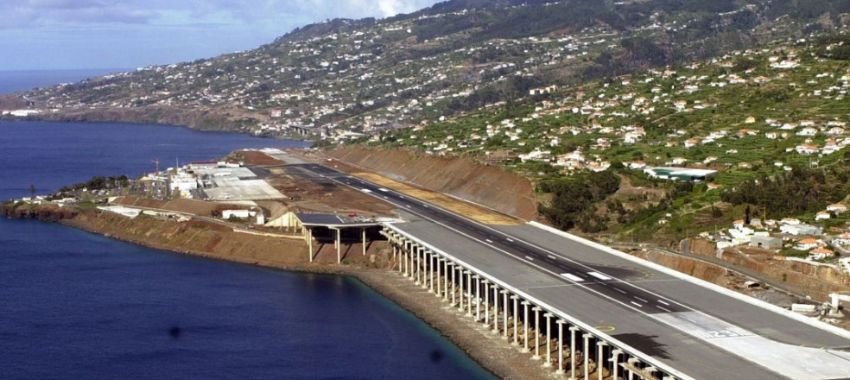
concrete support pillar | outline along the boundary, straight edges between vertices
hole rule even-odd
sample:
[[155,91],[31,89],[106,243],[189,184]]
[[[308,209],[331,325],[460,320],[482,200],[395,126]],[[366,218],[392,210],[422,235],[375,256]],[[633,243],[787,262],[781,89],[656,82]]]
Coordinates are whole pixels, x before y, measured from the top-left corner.
[[549,313],[545,313],[544,316],[546,320],[547,337],[546,342],[546,360],[543,367],[551,367],[551,344],[552,336],[550,331],[551,323],[551,318],[553,315]]
[[421,259],[424,252],[421,246],[416,246],[416,258],[415,256],[416,264],[416,275],[414,278],[413,283],[421,286],[423,279],[422,274],[425,268],[425,262]]
[[529,353],[529,320],[528,316],[529,312],[529,304],[526,300],[522,302],[523,308],[523,319],[524,331],[523,335],[524,343],[522,351],[524,353]]
[[513,340],[512,345],[517,346],[519,345],[518,329],[519,321],[519,297],[515,295],[512,295],[511,298],[513,301]]
[[619,373],[619,357],[622,353],[623,352],[619,349],[614,349],[611,353],[611,357],[610,361],[611,361],[612,374],[611,378],[614,379],[618,379]]
[[484,288],[485,286],[484,295],[484,304],[485,314],[484,325],[489,328],[490,316],[490,284],[488,280],[484,280]]
[[458,311],[464,311],[464,301],[465,297],[464,292],[464,270],[458,266],[457,269],[458,280],[457,285],[458,295],[457,293],[458,299]]
[[411,281],[415,279],[414,275],[416,269],[414,265],[415,253],[416,246],[414,246],[412,242],[410,245],[410,249],[408,251],[408,277]]
[[472,295],[472,273],[469,271],[465,271],[466,279],[466,292],[467,298],[466,317],[472,317],[472,300],[473,302]]
[[336,229],[337,234],[336,235],[336,243],[337,261],[339,265],[341,262],[341,229]]
[[498,301],[500,291],[496,285],[493,285],[493,315],[494,313],[493,320],[493,332],[498,334],[499,330],[498,328],[499,322],[499,299]]
[[397,245],[391,240],[390,242],[392,250],[392,270],[395,270],[395,267],[398,261],[397,257],[398,251]]
[[476,306],[475,319],[476,323],[481,321],[481,280],[479,276],[475,274],[474,278],[475,282],[475,302]]
[[406,277],[407,275],[407,255],[406,257],[407,249],[407,242],[403,240],[402,240],[400,248],[400,253],[399,251],[400,259],[399,263],[401,270],[399,271],[403,274],[402,275]]
[[506,341],[508,338],[508,319],[509,315],[508,311],[510,307],[509,306],[509,300],[508,302],[509,293],[503,289],[501,292],[503,295],[503,337]]
[[437,258],[433,252],[429,253],[430,274],[429,289],[429,293],[435,293],[435,285],[434,280],[435,282],[436,272]]
[[444,277],[443,301],[448,301],[449,293],[449,285],[450,267],[450,263],[447,258],[446,260],[445,258]]
[[591,354],[589,341],[592,336],[591,334],[582,334],[583,340],[583,364],[584,380],[590,380],[589,373],[589,358]]
[[564,343],[563,338],[563,327],[565,323],[563,320],[559,319],[555,322],[558,326],[558,368],[556,371],[557,374],[564,374],[564,365],[563,360],[564,362],[563,343]]
[[597,380],[603,380],[603,372],[605,360],[604,359],[604,348],[606,343],[600,340],[597,340],[597,347],[598,353],[597,360],[596,364],[597,364],[596,370],[597,376]]
[[313,242],[312,229],[306,229],[305,234],[307,235],[308,245],[309,249],[308,247],[309,262],[312,263],[314,259],[313,246]]
[[421,248],[418,244],[413,247],[412,256],[413,280],[415,284],[421,284],[420,276],[421,278],[421,257],[420,259],[421,252]]
[[426,258],[427,253],[424,247],[421,247],[419,256],[420,264],[419,263],[420,271],[420,279],[419,281],[422,288],[425,289],[427,288],[427,280],[428,262]]
[[540,308],[535,306],[533,309],[534,310],[535,318],[534,328],[535,332],[535,343],[534,341],[535,349],[535,353],[532,358],[534,360],[539,360],[540,358],[539,350],[540,348],[539,340],[540,336]]
[[450,265],[451,271],[451,304],[453,307],[456,303],[456,270],[455,266],[452,262]]
[[429,277],[429,266],[428,253],[426,249],[422,247],[421,252],[421,275],[420,284],[423,289],[427,289],[428,285],[427,285]]
[[571,362],[571,380],[577,380],[576,373],[576,336],[580,329],[574,326],[570,326],[571,338],[571,342],[570,344],[571,354],[570,358]]
[[440,257],[437,257],[437,262],[436,271],[437,269],[436,278],[436,296],[438,297],[442,297],[442,291],[441,286],[442,282],[443,282],[441,277],[443,269],[442,268],[444,264],[444,260]]
[[363,228],[362,231],[362,253],[364,257],[366,254],[367,249],[366,244],[366,228]]

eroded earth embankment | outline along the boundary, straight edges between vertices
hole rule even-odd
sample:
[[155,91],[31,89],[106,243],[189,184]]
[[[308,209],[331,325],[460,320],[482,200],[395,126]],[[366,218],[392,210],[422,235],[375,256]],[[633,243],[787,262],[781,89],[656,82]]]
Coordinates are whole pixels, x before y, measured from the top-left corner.
[[440,157],[402,150],[371,149],[360,147],[341,147],[325,152],[328,156],[349,164],[433,191],[445,193],[480,204],[500,212],[526,220],[534,220],[537,216],[537,206],[531,182],[527,179],[498,167],[484,165],[466,159]]

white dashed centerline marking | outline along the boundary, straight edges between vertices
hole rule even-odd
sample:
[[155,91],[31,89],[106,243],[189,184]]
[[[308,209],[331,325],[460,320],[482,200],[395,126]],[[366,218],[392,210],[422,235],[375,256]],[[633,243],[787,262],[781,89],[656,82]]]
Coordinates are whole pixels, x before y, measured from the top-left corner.
[[509,242],[514,242],[514,240],[510,238],[505,239]]
[[631,304],[637,306],[638,308],[642,308],[640,307],[644,306],[636,302],[632,301],[630,301]]
[[560,275],[572,281],[577,282],[581,282],[585,281],[580,277],[569,273],[563,273]]
[[637,296],[634,296],[634,298],[641,302],[646,303],[648,303],[648,300],[642,298]]
[[615,290],[622,294],[627,294],[627,292],[626,291],[619,288],[614,287],[614,291]]
[[612,278],[597,272],[588,272],[587,274],[601,280],[606,281],[612,280]]
[[526,259],[530,261],[534,261],[534,260],[533,258],[529,256],[525,256],[525,260]]
[[556,257],[552,255],[548,255],[548,258],[554,260],[556,259]]
[[657,308],[666,312],[672,312],[672,311],[662,306],[657,306]]
[[669,306],[670,304],[662,300],[658,300],[657,302],[661,304]]
[[485,240],[487,243],[491,243],[492,245],[493,241],[489,239],[485,239]]

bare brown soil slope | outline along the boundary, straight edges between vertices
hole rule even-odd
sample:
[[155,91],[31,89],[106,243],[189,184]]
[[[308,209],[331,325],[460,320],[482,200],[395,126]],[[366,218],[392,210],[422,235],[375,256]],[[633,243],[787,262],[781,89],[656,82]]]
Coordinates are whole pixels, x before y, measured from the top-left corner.
[[672,255],[667,253],[655,251],[637,251],[631,254],[636,256],[692,276],[698,278],[726,287],[730,286],[731,273],[724,268],[685,257]]
[[406,151],[398,150],[369,149],[360,147],[341,147],[326,153],[331,157],[367,170],[373,171],[398,181],[410,183],[429,190],[445,193],[480,204],[506,214],[528,220],[534,220],[537,215],[537,206],[534,196],[533,185],[525,178],[497,167],[483,165],[467,159],[438,157]]
[[155,248],[187,253],[244,263],[283,268],[290,267],[306,261],[307,255],[307,247],[304,241],[244,234],[236,232],[224,226],[199,221],[181,222],[169,221],[143,216],[132,219],[115,214],[107,213],[88,212],[80,214],[72,219],[63,221],[63,223],[86,230],[100,233],[119,239]]

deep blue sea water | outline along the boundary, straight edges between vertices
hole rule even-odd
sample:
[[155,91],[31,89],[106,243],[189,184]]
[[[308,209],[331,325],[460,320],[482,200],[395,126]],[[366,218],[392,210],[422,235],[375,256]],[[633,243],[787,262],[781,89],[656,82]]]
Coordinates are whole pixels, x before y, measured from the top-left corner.
[[[355,280],[346,277],[298,274],[178,255],[131,245],[58,225],[27,221],[0,220],[0,379],[201,379],[398,378],[412,379],[487,378],[491,376],[457,348],[424,323]],[[42,193],[96,175],[135,175],[152,168],[151,159],[188,161],[218,157],[238,147],[290,146],[295,143],[234,135],[196,132],[185,128],[141,125],[22,122],[0,122],[0,200],[25,195],[31,183]]]
[[125,71],[120,69],[88,69],[86,70],[38,70],[16,71],[0,71],[0,94],[17,92],[30,90],[37,87],[41,87],[63,83],[70,83],[79,81],[84,79],[103,75],[116,72]]

